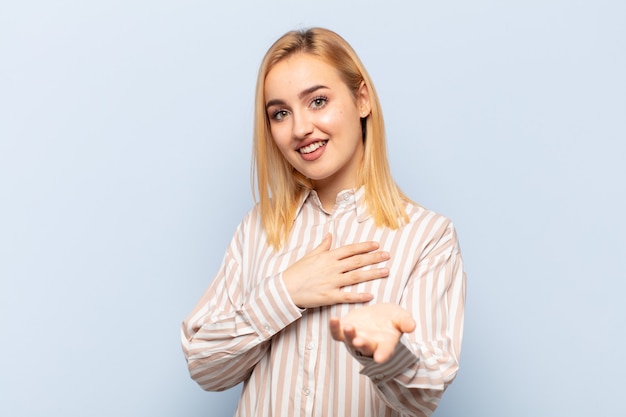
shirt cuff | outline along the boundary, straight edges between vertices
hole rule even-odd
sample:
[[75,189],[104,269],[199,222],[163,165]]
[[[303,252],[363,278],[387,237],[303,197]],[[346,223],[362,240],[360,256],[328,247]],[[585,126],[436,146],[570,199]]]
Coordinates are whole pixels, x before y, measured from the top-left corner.
[[401,338],[389,360],[383,363],[376,363],[373,358],[355,355],[356,360],[363,365],[360,373],[370,378],[376,384],[382,384],[394,378],[407,369],[413,366],[419,359],[407,346],[403,341],[405,338],[404,334]]
[[302,310],[295,305],[285,287],[282,278],[282,274],[278,274],[269,277],[261,282],[250,294],[247,301],[242,308],[242,314],[245,319],[255,330],[261,339],[265,340],[270,338],[293,322],[302,317]]

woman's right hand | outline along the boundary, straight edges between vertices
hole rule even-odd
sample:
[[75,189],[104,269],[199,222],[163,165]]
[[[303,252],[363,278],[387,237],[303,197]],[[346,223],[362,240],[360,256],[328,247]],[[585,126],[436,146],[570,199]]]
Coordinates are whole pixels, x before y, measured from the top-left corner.
[[389,273],[388,267],[380,267],[363,270],[362,267],[376,264],[388,260],[390,256],[388,252],[378,251],[379,246],[378,242],[366,242],[350,244],[331,250],[332,235],[327,235],[320,245],[290,266],[283,273],[283,281],[295,305],[301,308],[311,308],[342,303],[357,303],[370,301],[374,295],[367,293],[357,293],[341,291],[342,287],[381,278],[387,277]]

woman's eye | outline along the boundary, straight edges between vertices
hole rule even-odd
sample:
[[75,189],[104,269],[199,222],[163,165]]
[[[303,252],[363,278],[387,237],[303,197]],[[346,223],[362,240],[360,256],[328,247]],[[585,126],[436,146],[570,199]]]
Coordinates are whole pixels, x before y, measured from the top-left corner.
[[325,106],[327,102],[327,98],[325,97],[317,97],[312,100],[311,105],[312,108],[317,109],[321,108]]
[[279,110],[272,113],[271,117],[273,120],[280,121],[284,119],[288,114],[289,113],[285,110]]

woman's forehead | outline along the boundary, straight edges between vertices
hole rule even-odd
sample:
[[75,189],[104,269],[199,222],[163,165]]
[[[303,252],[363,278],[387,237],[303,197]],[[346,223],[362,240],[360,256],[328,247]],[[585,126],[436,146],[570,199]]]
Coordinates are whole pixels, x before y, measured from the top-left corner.
[[319,57],[309,54],[303,53],[299,53],[286,58],[277,63],[268,73],[265,79],[264,89],[266,94],[271,93],[289,92],[297,94],[310,88],[314,85],[323,85],[328,87],[335,86],[339,83],[344,84],[337,69]]

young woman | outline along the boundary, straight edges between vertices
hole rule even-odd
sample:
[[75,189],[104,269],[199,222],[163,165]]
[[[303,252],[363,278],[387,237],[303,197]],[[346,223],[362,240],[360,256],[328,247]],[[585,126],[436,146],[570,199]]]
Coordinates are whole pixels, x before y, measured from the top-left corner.
[[217,275],[182,327],[183,348],[192,377],[206,390],[217,391],[245,382],[235,416],[429,416],[457,372],[463,326],[465,275],[454,228],[449,220],[408,200],[393,182],[387,160],[382,112],[373,84],[353,49],[336,33],[318,28],[287,33],[270,48],[261,65],[257,82],[254,145],[258,202],[238,227]]

